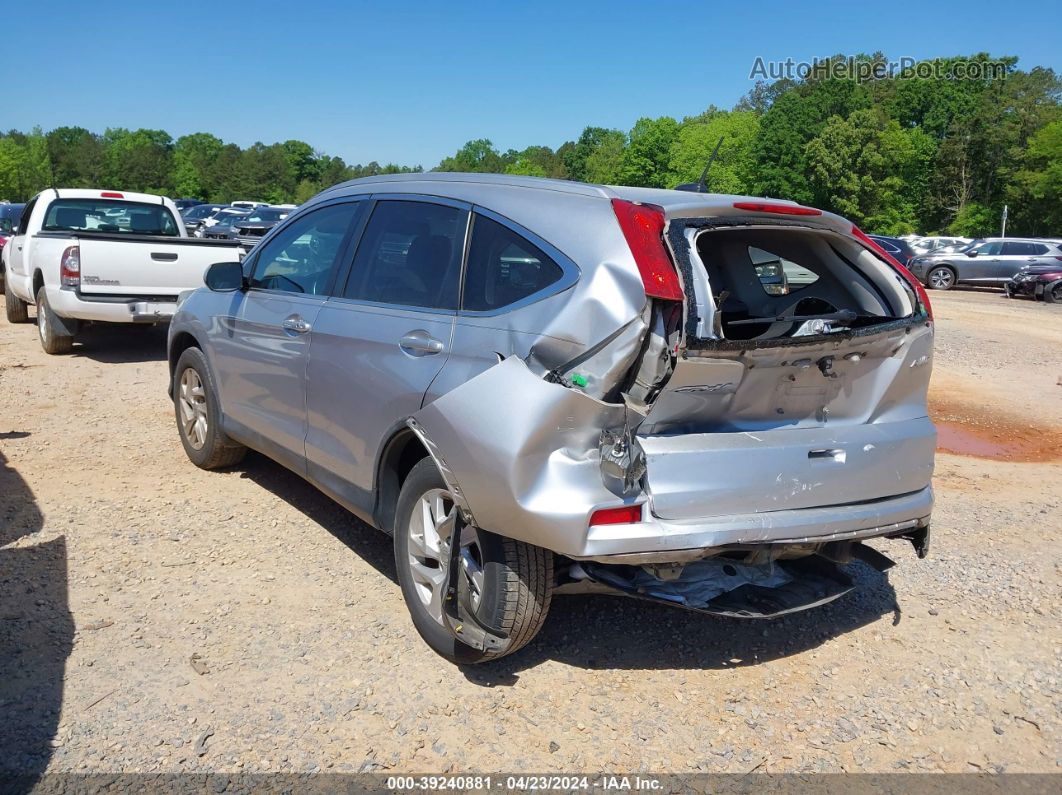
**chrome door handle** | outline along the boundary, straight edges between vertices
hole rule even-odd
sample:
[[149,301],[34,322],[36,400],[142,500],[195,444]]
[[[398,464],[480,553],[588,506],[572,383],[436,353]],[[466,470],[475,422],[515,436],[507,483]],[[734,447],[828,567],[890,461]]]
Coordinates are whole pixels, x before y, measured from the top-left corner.
[[407,334],[400,338],[399,345],[403,351],[412,355],[432,355],[440,353],[444,350],[444,343],[432,337],[423,331],[415,331]]
[[286,330],[295,332],[300,334],[309,332],[311,329],[311,324],[307,322],[298,316],[294,316],[285,319],[282,323],[282,327]]

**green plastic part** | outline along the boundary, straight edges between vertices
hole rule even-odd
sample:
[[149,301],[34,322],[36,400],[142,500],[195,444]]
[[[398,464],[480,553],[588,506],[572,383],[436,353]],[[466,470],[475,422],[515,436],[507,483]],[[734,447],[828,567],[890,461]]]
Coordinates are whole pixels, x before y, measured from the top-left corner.
[[585,387],[588,385],[588,381],[586,377],[581,374],[577,373],[573,373],[571,376],[571,380],[572,384],[581,387]]

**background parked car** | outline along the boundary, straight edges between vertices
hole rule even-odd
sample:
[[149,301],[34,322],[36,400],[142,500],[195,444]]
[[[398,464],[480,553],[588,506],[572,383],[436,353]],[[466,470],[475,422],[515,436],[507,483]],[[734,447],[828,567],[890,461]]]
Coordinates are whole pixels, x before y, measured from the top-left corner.
[[186,210],[199,205],[205,204],[206,203],[198,199],[186,198],[174,199],[174,203],[178,210],[183,213]]
[[988,238],[979,244],[972,246],[960,253],[931,257],[915,257],[910,264],[911,271],[931,289],[947,290],[959,283],[1003,286],[1025,267],[1039,265],[1052,265],[1062,254],[1062,245],[1057,241],[1017,238]]
[[206,230],[223,221],[234,215],[245,215],[251,210],[243,208],[238,208],[230,205],[222,207],[209,215],[204,219],[196,235],[202,237]]
[[199,236],[205,239],[236,240],[236,235],[233,225],[248,215],[246,211],[239,211],[229,208],[218,212],[213,218],[214,224],[208,227],[203,228]]
[[912,244],[912,248],[919,254],[929,253],[945,246],[953,246],[971,242],[971,238],[956,237],[932,236],[930,237],[924,237]]
[[292,210],[286,207],[272,206],[258,208],[242,218],[236,220],[232,225],[236,237],[241,245],[248,250],[254,246],[264,235],[278,223],[289,215]]
[[215,204],[199,204],[182,212],[182,220],[189,236],[194,236],[198,229],[203,225],[204,221],[227,205]]
[[248,210],[263,206],[267,206],[268,202],[264,202],[245,200],[231,201],[230,206],[236,208],[246,209]]
[[1004,285],[1008,297],[1023,297],[1038,298],[1048,303],[1062,304],[1062,260],[1054,265],[1034,265],[1023,269]]
[[0,291],[3,287],[5,273],[3,259],[3,249],[9,239],[15,235],[25,204],[21,203],[15,204],[0,204]]
[[907,265],[910,260],[915,256],[915,251],[907,242],[901,238],[877,235],[867,235],[873,240],[879,244],[884,250],[896,259],[903,265]]

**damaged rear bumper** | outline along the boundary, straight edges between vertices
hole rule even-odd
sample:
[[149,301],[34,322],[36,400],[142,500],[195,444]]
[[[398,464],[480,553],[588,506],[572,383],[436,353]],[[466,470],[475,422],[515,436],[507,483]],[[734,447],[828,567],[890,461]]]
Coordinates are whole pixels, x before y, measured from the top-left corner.
[[695,520],[665,520],[650,516],[644,522],[628,525],[603,525],[589,528],[581,549],[576,554],[566,553],[574,559],[637,563],[694,561],[719,549],[734,546],[815,544],[905,535],[928,526],[933,502],[932,488],[928,487],[915,493],[866,503],[706,518]]
[[[528,542],[573,559],[628,563],[683,562],[708,557],[731,545],[811,544],[908,534],[928,525],[933,499],[931,486],[904,490],[900,495],[843,504],[811,507],[796,505],[783,509],[679,519],[661,518],[654,509],[652,488],[631,494],[619,495],[603,481],[598,445],[601,429],[624,426],[624,406],[607,403],[546,380],[530,371],[523,361],[513,356],[424,407],[410,423],[436,462],[467,522],[515,540]],[[591,526],[590,519],[595,510],[641,504],[642,522]],[[705,469],[705,479],[727,479],[727,466],[713,471]],[[919,485],[929,482],[929,471],[922,473]],[[737,457],[728,466],[741,465]]]

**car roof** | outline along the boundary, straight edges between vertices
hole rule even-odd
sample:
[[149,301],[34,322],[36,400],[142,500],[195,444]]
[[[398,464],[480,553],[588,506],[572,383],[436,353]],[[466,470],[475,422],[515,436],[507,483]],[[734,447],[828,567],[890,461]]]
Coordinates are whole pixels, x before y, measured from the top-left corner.
[[[457,172],[415,172],[364,177],[337,184],[317,195],[313,201],[366,192],[429,194],[464,199],[482,194],[484,202],[490,196],[512,195],[513,189],[559,193],[570,197],[603,200],[618,199],[660,205],[670,218],[742,214],[733,207],[735,201],[765,202],[763,197],[585,183],[549,178],[487,173]],[[821,225],[833,227],[840,231],[850,231],[852,223],[824,210],[816,220]],[[799,206],[796,202],[773,198],[766,200],[773,204]]]

